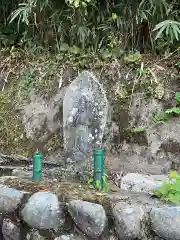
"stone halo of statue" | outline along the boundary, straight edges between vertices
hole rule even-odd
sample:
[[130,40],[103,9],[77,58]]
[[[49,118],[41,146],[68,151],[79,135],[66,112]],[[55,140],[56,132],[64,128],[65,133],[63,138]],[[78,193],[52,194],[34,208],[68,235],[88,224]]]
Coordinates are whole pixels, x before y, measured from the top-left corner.
[[64,97],[63,106],[63,123],[64,143],[64,147],[66,154],[66,163],[72,166],[76,169],[83,168],[83,165],[86,169],[90,165],[92,165],[92,155],[93,149],[102,147],[102,140],[107,119],[108,109],[108,103],[107,99],[106,94],[102,86],[93,74],[87,71],[84,71],[78,75],[78,76],[68,87],[66,93]]

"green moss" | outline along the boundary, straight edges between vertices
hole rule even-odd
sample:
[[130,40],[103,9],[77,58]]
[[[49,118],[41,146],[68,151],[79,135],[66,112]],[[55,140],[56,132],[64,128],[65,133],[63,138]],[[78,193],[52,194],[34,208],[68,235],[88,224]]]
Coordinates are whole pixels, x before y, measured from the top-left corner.
[[124,57],[124,60],[127,62],[132,62],[130,63],[137,62],[142,59],[142,54],[141,56],[140,52],[137,52],[133,54],[129,54],[129,55]]
[[125,86],[117,86],[115,89],[115,99],[122,101],[123,101],[128,98],[128,92]]
[[47,142],[44,147],[45,148],[47,149],[48,153],[53,153],[62,148],[63,146],[63,139],[61,135],[57,133],[53,135]]
[[1,138],[0,143],[1,150],[8,153],[10,152],[13,153],[17,153],[26,155],[29,144],[27,140],[24,135],[24,127],[23,127],[17,114],[16,114],[12,103],[14,94],[11,90],[8,91],[0,92],[0,134]]
[[39,59],[35,60],[29,64],[28,64],[21,70],[19,78],[17,83],[17,87],[18,91],[16,95],[15,103],[18,108],[27,103],[29,99],[29,94],[33,92],[34,92],[46,99],[49,99],[54,92],[57,91],[58,85],[58,80],[59,80],[57,75],[58,69],[58,65],[55,59],[50,59],[46,62],[39,61],[41,60]]

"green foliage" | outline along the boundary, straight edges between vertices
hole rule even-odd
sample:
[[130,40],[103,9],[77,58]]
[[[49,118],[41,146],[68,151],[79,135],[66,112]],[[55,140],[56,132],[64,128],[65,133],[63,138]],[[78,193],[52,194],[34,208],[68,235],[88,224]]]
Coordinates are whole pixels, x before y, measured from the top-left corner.
[[180,23],[176,21],[168,20],[166,20],[156,25],[153,31],[157,31],[157,33],[155,37],[155,41],[156,40],[160,38],[164,37],[171,43],[172,43],[176,40],[179,41],[180,37]]
[[179,61],[174,65],[177,66],[179,69],[180,65],[180,61]]
[[164,112],[169,115],[170,114],[180,115],[180,107],[174,107],[172,108],[168,109]]
[[94,182],[94,178],[93,177],[89,177],[88,184],[89,186],[94,188],[98,190],[99,191],[101,191],[108,192],[109,190],[108,178],[107,174],[104,174],[102,177],[102,185],[100,180],[96,180],[95,184]]
[[153,119],[153,123],[156,123],[154,124],[159,123],[163,123],[169,119],[169,118],[168,114],[163,111],[159,112],[157,112],[154,117]]
[[10,45],[14,45],[15,43],[18,39],[18,35],[16,33],[16,28],[13,26],[9,27],[11,26],[6,26],[2,24],[0,24],[0,47],[8,47]]
[[[176,1],[162,0],[152,0],[148,1],[144,0],[119,0],[115,1],[77,0],[66,0],[62,1],[54,0],[25,0],[21,3],[17,0],[12,1],[8,0],[2,0],[0,8],[0,24],[12,26],[16,25],[16,35],[19,41],[25,43],[30,39],[39,44],[44,44],[45,46],[57,51],[63,51],[75,46],[82,49],[87,49],[94,52],[101,52],[102,58],[111,58],[120,57],[126,51],[130,51],[134,52],[141,49],[141,44],[148,45],[149,50],[153,50],[157,48],[167,47],[171,44],[179,41],[180,33],[179,12],[180,10]],[[148,23],[148,29],[145,30],[148,37],[142,35],[141,23],[145,21]],[[0,37],[2,32],[0,31]]]
[[176,92],[176,97],[175,95],[176,103],[179,104],[180,104],[180,92]]
[[168,109],[165,111],[157,112],[154,117],[153,119],[153,123],[163,123],[169,119],[171,117],[176,116],[180,116],[180,106],[179,108],[180,102],[180,92],[176,92],[175,98],[176,102],[176,106],[173,107]]
[[124,57],[124,60],[127,62],[135,62],[139,61],[142,57],[142,55],[138,52],[136,52],[136,53],[128,55],[129,56]]
[[18,31],[19,29],[19,24],[21,23],[25,23],[28,27],[29,23],[29,17],[31,9],[31,5],[25,3],[21,3],[20,5],[19,3],[19,8],[17,9],[11,13],[11,17],[9,23],[12,23],[17,17],[18,19]]
[[45,55],[41,56],[37,56],[36,61],[28,62],[26,62],[26,66],[20,71],[19,78],[17,84],[17,93],[14,102],[16,106],[16,108],[20,108],[25,104],[26,104],[29,98],[29,94],[33,93],[31,92],[37,93],[44,98],[48,99],[54,91],[58,86],[58,81],[54,81],[54,79],[57,73],[58,66],[58,62],[54,57],[53,59],[49,58],[45,65],[45,59],[41,59],[47,56]]
[[132,131],[137,133],[146,131],[146,128],[144,127],[137,127],[133,129],[134,130]]
[[178,203],[180,202],[180,175],[174,170],[170,172],[169,177],[168,175],[169,180],[164,182],[159,189],[154,192],[154,195],[163,200],[167,202]]

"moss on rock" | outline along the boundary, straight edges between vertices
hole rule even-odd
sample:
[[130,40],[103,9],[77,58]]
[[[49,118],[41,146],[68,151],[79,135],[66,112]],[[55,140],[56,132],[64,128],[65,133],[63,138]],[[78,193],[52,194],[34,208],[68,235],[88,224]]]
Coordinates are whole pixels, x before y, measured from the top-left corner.
[[26,155],[29,145],[29,141],[25,138],[24,128],[22,124],[19,116],[15,111],[13,104],[13,98],[14,94],[10,91],[8,90],[0,93],[0,133],[1,137],[0,146],[2,151],[7,152],[16,153]]

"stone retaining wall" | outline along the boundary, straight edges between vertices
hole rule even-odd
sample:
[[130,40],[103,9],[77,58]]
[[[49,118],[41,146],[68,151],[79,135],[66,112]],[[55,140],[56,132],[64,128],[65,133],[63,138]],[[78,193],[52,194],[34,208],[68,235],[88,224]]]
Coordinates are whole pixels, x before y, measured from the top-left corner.
[[[6,185],[0,185],[0,201],[1,223],[0,239],[7,240],[43,240],[47,239],[51,240],[84,240],[82,239],[113,240],[119,239],[126,240],[136,239],[151,240],[158,240],[162,239],[169,240],[176,240],[180,239],[180,206],[170,206],[150,197],[147,193],[140,192],[143,189],[135,190],[139,192],[131,192],[127,190],[118,195],[109,195],[111,206],[111,217],[103,204],[99,204],[81,200],[71,200],[68,202],[59,202],[57,195],[51,192],[46,191],[42,191],[32,194],[7,187]],[[126,189],[128,182],[132,184],[131,174],[122,181]]]

